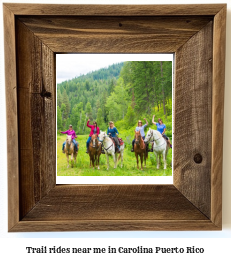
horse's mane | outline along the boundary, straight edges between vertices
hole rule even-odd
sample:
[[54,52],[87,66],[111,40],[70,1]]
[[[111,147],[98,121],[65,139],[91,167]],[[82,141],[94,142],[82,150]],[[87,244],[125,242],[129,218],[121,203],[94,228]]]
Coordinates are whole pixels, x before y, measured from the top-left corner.
[[157,134],[159,139],[160,138],[162,137],[162,136],[159,131],[152,129],[148,130],[151,131]]
[[105,134],[105,139],[108,140],[109,138],[106,132],[106,130],[104,133],[102,130],[100,134]]
[[162,136],[159,131],[155,130],[152,131],[155,131],[157,133],[158,137],[159,138],[163,137]]

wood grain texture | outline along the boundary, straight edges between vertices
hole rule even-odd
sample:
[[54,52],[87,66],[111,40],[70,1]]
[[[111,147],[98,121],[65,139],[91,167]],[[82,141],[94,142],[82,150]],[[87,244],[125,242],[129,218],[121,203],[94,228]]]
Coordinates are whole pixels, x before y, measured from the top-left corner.
[[148,53],[159,52],[174,52],[187,41],[210,21],[213,19],[210,15],[202,18],[193,16],[189,18],[188,16],[178,17],[95,17],[72,17],[19,17],[20,21],[24,23],[36,36],[54,52],[58,53],[62,53],[65,48],[65,52],[88,52],[93,53],[97,52],[110,53],[138,53],[144,50]]
[[[4,4],[4,14],[7,105],[8,144],[14,143],[14,154],[8,155],[9,207],[9,231],[68,231],[79,230],[83,231],[98,230],[221,230],[221,156],[222,146],[217,143],[216,134],[222,132],[223,128],[218,122],[223,122],[224,55],[225,21],[226,5],[122,6],[101,6]],[[83,185],[55,186],[55,143],[55,113],[56,109],[55,92],[55,52],[132,52],[137,53],[176,52],[175,119],[174,184],[170,186],[158,185]],[[196,164],[193,157],[197,153],[202,154],[202,164]],[[118,29],[118,20],[122,25]],[[17,54],[17,63],[15,57],[15,49]],[[17,39],[15,46],[15,34]]]
[[7,108],[6,112],[7,128],[7,158],[8,180],[8,214],[9,218],[8,223],[8,229],[11,229],[19,220],[19,190],[18,186],[19,178],[19,169],[18,142],[18,138],[17,101],[17,94],[16,71],[15,34],[14,14],[5,6],[3,6],[4,30],[4,34],[5,58],[5,77],[6,99],[6,104]]
[[[186,197],[200,210],[208,217],[211,218],[211,151],[212,129],[212,69],[213,47],[212,43],[213,31],[213,23],[211,22],[201,30],[176,52],[176,65],[175,88],[175,110],[174,117],[175,121],[174,140],[174,184],[182,193]],[[199,164],[194,161],[194,157],[197,153],[202,156],[202,162]]]
[[217,229],[211,221],[205,216],[172,185],[79,185],[58,185],[47,194],[22,220],[11,232],[16,231],[41,231],[45,230],[54,231],[72,231],[77,230],[81,231],[110,230],[158,230],[193,230],[197,229],[204,230],[210,230]]
[[16,20],[17,44],[18,97],[20,150],[20,217],[25,216],[43,196],[47,194],[49,190],[55,186],[55,173],[56,163],[55,158],[56,150],[55,135],[56,125],[54,99],[56,99],[54,87],[54,53],[46,46],[20,21]]
[[68,16],[72,15],[85,16],[166,16],[178,16],[185,15],[189,16],[196,15],[204,16],[209,15],[214,15],[218,13],[222,8],[225,4],[209,4],[173,5],[70,5],[48,4],[25,4],[5,3],[4,5],[8,7],[16,15],[53,15]]
[[213,54],[213,92],[212,121],[213,125],[212,138],[212,155],[211,178],[212,193],[211,196],[211,219],[217,226],[221,228],[222,224],[222,175],[223,143],[221,142],[223,139],[224,112],[224,100],[225,78],[225,67],[226,27],[226,14],[227,10],[226,6],[214,17],[214,23]]
[[178,220],[206,220],[208,219],[196,208],[172,185],[124,185],[120,186],[116,185],[96,185],[90,186],[86,185],[78,186],[58,185],[45,196],[23,219],[23,221],[30,221],[37,220],[41,221],[58,220],[145,220]]
[[138,230],[145,231],[193,231],[202,230],[204,231],[219,230],[211,221],[207,220],[157,220],[133,220],[129,221],[125,220],[82,220],[78,221],[74,220],[64,220],[60,221],[22,221],[16,224],[9,232],[34,232],[49,231],[53,232],[60,231],[140,231]]

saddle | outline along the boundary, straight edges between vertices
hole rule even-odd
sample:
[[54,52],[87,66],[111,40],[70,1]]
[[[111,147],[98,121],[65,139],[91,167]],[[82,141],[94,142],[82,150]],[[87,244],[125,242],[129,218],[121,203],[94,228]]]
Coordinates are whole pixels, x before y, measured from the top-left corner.
[[124,144],[124,140],[123,142],[122,138],[118,138],[119,142],[120,142],[120,146]]
[[[114,137],[110,137],[112,141],[114,143],[115,149],[115,153],[118,149],[116,145],[116,141],[115,143]],[[120,146],[124,144],[124,140],[123,142],[122,138],[118,138],[120,145]]]
[[[76,154],[78,150],[77,149],[73,141],[72,142],[72,143],[74,147],[74,151]],[[77,146],[78,148],[78,144],[77,142]]]

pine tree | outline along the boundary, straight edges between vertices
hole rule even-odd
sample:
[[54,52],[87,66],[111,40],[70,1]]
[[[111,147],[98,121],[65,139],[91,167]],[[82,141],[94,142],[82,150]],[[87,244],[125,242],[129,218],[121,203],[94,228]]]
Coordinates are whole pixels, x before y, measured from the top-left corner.
[[69,98],[68,98],[66,90],[64,90],[63,93],[63,104],[65,104],[65,111],[63,113],[63,119],[67,120],[67,119],[69,116],[70,111],[70,107]]
[[164,83],[163,70],[162,61],[160,61],[161,75],[161,79],[162,93],[162,98],[164,113],[164,114],[167,119],[165,104],[165,94]]
[[108,92],[109,96],[111,92],[113,92],[115,86],[114,79],[112,79],[109,81]]
[[61,107],[61,111],[62,115],[61,113],[62,119],[62,124],[65,129],[65,127],[67,118],[63,117],[65,116],[66,109],[66,105],[63,103],[62,103]]
[[127,110],[127,112],[125,116],[125,123],[127,128],[129,128],[129,127],[134,125],[136,120],[136,116],[134,111],[131,105],[130,105]]
[[97,112],[97,118],[96,122],[97,120],[97,125],[100,126],[104,123],[103,119],[102,110],[100,107]]
[[93,120],[92,108],[90,102],[87,102],[86,108],[86,112],[87,116],[90,120]]
[[61,110],[59,106],[57,106],[57,130],[62,130],[63,127],[62,122],[62,114]]
[[60,89],[58,89],[57,92],[57,104],[61,109],[62,101],[62,97]]

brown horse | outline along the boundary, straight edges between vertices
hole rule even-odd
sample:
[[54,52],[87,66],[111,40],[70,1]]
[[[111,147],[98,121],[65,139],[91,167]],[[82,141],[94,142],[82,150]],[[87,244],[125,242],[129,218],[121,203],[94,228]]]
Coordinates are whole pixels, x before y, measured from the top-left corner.
[[97,136],[98,135],[94,134],[91,136],[91,140],[89,144],[89,150],[90,164],[90,168],[92,163],[92,165],[94,170],[95,165],[98,165],[98,169],[100,169],[99,164],[99,160],[101,152],[101,143],[98,141]]
[[143,160],[144,158],[145,166],[146,168],[146,159],[148,158],[148,154],[145,143],[144,142],[144,141],[141,136],[140,131],[135,131],[135,137],[134,150],[137,162],[137,169],[139,169],[139,161],[138,156],[140,156],[141,164],[141,170],[143,170]]
[[74,161],[76,164],[76,159],[78,152],[79,151],[76,151],[74,147],[74,143],[72,141],[72,137],[71,135],[67,135],[66,142],[64,149],[65,155],[66,153],[67,163],[68,164],[67,169],[69,166],[69,155],[71,155],[71,167],[73,167],[73,158],[74,156]]

